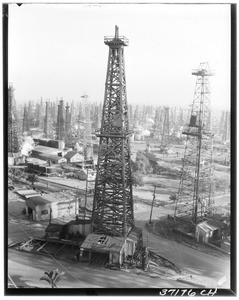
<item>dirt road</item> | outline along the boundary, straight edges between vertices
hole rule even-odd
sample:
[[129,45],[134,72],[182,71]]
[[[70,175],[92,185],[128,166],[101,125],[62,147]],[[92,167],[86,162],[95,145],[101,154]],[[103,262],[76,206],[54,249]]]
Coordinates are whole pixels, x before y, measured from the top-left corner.
[[[230,258],[223,254],[214,255],[212,250],[212,255],[202,252],[186,245],[180,244],[172,240],[163,238],[157,235],[148,232],[144,227],[144,224],[149,221],[149,218],[151,207],[147,205],[139,205],[135,210],[135,222],[137,226],[144,228],[143,231],[144,241],[149,248],[175,263],[179,267],[188,274],[193,276],[194,280],[209,288],[219,288],[218,281],[225,276],[226,280],[221,287],[226,288],[230,288]],[[164,207],[155,207],[153,210],[152,220],[158,220],[159,217],[165,216],[171,211]]]

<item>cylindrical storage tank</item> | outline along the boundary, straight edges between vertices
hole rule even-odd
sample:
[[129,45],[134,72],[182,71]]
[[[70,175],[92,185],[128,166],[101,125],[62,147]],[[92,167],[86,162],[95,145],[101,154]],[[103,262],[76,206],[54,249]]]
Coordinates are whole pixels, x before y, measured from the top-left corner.
[[55,172],[55,168],[51,167],[46,167],[46,173],[51,174]]
[[142,137],[141,135],[137,133],[137,134],[134,135],[134,140],[137,141],[141,141]]

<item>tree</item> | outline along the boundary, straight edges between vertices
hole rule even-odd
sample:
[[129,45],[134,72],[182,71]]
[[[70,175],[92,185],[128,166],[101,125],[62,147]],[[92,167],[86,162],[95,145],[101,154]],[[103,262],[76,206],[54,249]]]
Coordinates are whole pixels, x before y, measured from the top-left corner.
[[175,203],[177,199],[177,194],[171,194],[169,197],[169,199],[174,201]]
[[23,178],[24,177],[24,173],[21,169],[17,168],[10,168],[8,171],[8,176],[14,180],[19,180]]
[[142,152],[138,151],[137,153],[136,160],[132,165],[133,169],[134,172],[138,171],[142,174],[148,174],[152,172],[152,167],[149,160]]
[[138,186],[142,186],[144,185],[143,180],[143,175],[139,173],[141,172],[137,171],[136,172],[132,172],[132,183],[135,187]]
[[43,280],[48,282],[52,289],[53,288],[57,288],[57,286],[58,282],[64,278],[66,277],[62,276],[66,273],[64,272],[59,272],[58,269],[56,269],[46,272],[43,273],[46,274],[39,279],[42,280]]
[[38,181],[37,175],[34,173],[31,174],[30,173],[26,179],[27,181],[31,182],[32,185],[34,185],[34,183]]

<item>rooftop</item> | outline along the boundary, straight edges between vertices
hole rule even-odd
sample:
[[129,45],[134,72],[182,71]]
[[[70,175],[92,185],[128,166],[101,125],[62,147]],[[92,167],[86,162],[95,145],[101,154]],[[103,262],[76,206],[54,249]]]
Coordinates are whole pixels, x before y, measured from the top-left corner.
[[45,154],[50,153],[55,153],[59,152],[59,150],[55,148],[51,147],[44,146],[40,145],[38,145],[32,150],[35,151],[41,152]]
[[92,233],[87,236],[85,240],[81,246],[84,250],[94,250],[100,252],[120,252],[126,240],[122,237],[114,237],[100,234],[96,234]]
[[[56,177],[40,177],[42,181],[47,181],[47,182],[61,185],[81,190],[85,190],[86,188],[86,181],[77,180],[64,178]],[[93,189],[94,187],[94,183],[90,182],[88,182],[88,189]]]
[[204,221],[200,223],[196,226],[202,229],[203,231],[208,232],[217,230],[219,227],[217,227],[211,224],[213,223],[211,222],[210,221],[210,225],[208,221]]
[[65,154],[64,158],[69,158],[69,159],[75,156],[75,155],[79,155],[82,156],[82,155],[74,151],[69,151],[69,152]]

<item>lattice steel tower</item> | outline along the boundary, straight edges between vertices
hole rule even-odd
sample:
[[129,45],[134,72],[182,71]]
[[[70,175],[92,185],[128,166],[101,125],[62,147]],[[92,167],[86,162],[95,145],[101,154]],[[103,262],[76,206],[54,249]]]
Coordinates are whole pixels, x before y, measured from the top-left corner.
[[64,111],[64,102],[61,98],[58,108],[57,122],[56,135],[58,140],[63,140],[64,138],[65,132],[65,128]]
[[154,121],[155,121],[154,134],[154,139],[158,141],[160,141],[162,136],[162,111],[161,107],[158,107],[155,112],[155,116]]
[[19,123],[16,110],[16,103],[14,95],[14,89],[12,84],[9,84],[8,93],[8,152],[13,153],[18,153],[20,150],[20,142],[19,127]]
[[84,94],[85,95],[81,96],[82,100],[82,106],[83,126],[82,131],[83,149],[83,153],[85,162],[89,160],[93,160],[93,149],[92,136],[91,115],[90,105],[88,103],[87,98],[88,100],[88,95]]
[[26,102],[24,106],[23,120],[22,133],[30,131],[29,130],[29,119],[27,107]]
[[175,210],[175,217],[183,217],[188,216],[192,221],[195,224],[212,210],[214,181],[213,166],[213,136],[211,132],[211,109],[209,76],[215,75],[210,71],[208,63],[201,63],[197,70],[193,70],[192,75],[197,76],[193,104],[191,109],[190,120],[186,128],[183,132],[186,136],[186,142],[181,175]]
[[124,46],[128,46],[128,39],[119,35],[117,26],[115,26],[115,37],[104,37],[104,43],[109,46],[108,66],[105,87],[105,93],[101,129],[98,135],[100,138],[97,171],[93,208],[92,225],[93,232],[103,233],[109,235],[126,237],[134,222],[132,189],[130,151],[128,112],[127,103],[124,58]]
[[169,146],[170,140],[170,133],[169,112],[169,107],[164,107],[163,114],[163,124],[162,133],[161,144],[161,148],[165,148]]

